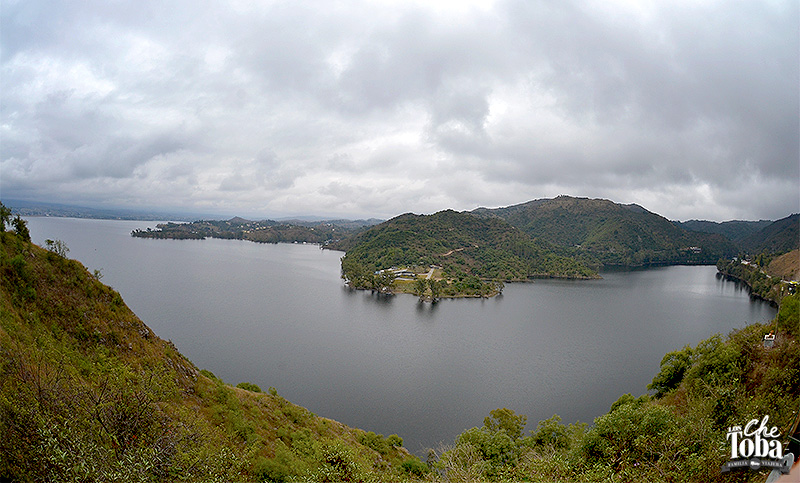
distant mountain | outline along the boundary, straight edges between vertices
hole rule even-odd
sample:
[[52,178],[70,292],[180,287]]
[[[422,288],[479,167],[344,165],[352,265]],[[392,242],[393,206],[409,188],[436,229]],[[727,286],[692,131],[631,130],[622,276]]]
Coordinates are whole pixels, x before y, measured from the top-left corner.
[[690,231],[721,234],[735,243],[739,244],[748,237],[758,232],[774,222],[771,220],[749,221],[733,220],[734,221],[717,222],[701,220],[690,220],[685,222],[674,221],[673,223],[680,227]]
[[560,196],[553,199],[541,199],[507,207],[494,209],[480,208],[471,212],[477,216],[500,218],[533,237],[564,247],[576,247],[582,253],[606,265],[639,266],[654,264],[680,264],[684,263],[713,264],[721,257],[736,254],[736,245],[720,234],[700,233],[684,229],[665,218],[635,204],[623,205],[608,200]]
[[164,220],[183,221],[197,219],[199,215],[183,213],[182,214],[153,211],[146,211],[117,208],[98,208],[45,202],[6,199],[2,202],[10,208],[14,214],[19,214],[24,217],[31,216],[43,216],[100,219],[135,220],[152,221]]
[[757,232],[750,235],[741,241],[742,247],[750,253],[755,254],[763,253],[774,254],[786,253],[794,249],[800,248],[800,214],[794,214],[776,221],[768,225]]
[[342,261],[343,273],[351,281],[365,274],[392,267],[424,266],[435,265],[442,267],[447,277],[456,279],[471,276],[496,280],[523,280],[535,276],[545,276],[579,278],[592,278],[597,274],[584,264],[544,243],[535,241],[500,218],[480,218],[470,214],[447,210],[431,215],[403,214],[330,246],[347,252]]

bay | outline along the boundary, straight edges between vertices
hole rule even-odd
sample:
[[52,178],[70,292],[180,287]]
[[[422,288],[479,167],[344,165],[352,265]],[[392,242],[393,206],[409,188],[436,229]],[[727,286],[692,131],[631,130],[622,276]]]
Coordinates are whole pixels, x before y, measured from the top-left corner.
[[426,448],[452,442],[457,434],[482,422],[492,409],[505,406],[529,417],[528,429],[534,429],[537,421],[558,414],[567,422],[591,422],[624,393],[644,394],[665,353],[754,322],[769,322],[777,311],[767,303],[751,300],[745,287],[717,276],[714,266],[681,266],[604,273],[601,281],[538,280],[532,283],[506,285],[503,295],[492,299],[444,300],[436,304],[421,303],[411,295],[388,297],[347,289],[340,280],[340,253],[302,244],[267,245],[235,240],[155,240],[130,237],[131,229],[153,227],[153,222],[56,218],[29,218],[33,241],[43,246],[46,239],[60,239],[89,270],[101,269],[105,282],[119,291],[128,305],[158,336],[171,341],[201,369],[208,369],[230,384],[246,381],[278,390],[279,394],[321,416],[385,435],[399,433],[409,450],[423,456]]

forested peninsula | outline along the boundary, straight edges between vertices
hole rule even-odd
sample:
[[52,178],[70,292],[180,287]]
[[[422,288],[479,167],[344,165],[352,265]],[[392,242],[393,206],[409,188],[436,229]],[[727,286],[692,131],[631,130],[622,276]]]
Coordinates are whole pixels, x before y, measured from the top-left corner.
[[549,277],[583,279],[598,278],[597,271],[571,256],[571,250],[557,248],[548,243],[535,240],[502,220],[476,217],[470,214],[447,210],[431,215],[404,214],[368,229],[348,239],[332,244],[331,248],[344,250],[346,254],[342,259],[342,277],[353,287],[385,292],[399,290],[434,300],[440,297],[491,296],[501,292],[504,282],[524,281],[537,277]]

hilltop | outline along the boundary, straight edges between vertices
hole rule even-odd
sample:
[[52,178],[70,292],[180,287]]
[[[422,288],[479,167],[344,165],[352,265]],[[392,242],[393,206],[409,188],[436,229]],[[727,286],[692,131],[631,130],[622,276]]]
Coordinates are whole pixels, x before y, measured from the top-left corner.
[[516,205],[495,209],[479,208],[470,212],[478,216],[501,218],[534,238],[545,240],[559,246],[577,248],[578,252],[605,265],[638,266],[665,264],[714,264],[719,258],[735,255],[736,245],[720,234],[692,232],[682,228],[665,218],[635,204],[623,205],[608,200],[560,196],[552,199],[539,199]]
[[125,304],[119,293],[99,281],[100,273],[91,274],[79,262],[65,258],[66,250],[61,242],[48,240],[49,251],[33,244],[23,221],[16,222],[17,232],[5,232],[5,217],[0,235],[0,435],[0,481],[281,481],[292,478],[320,481],[361,480],[369,476],[372,480],[395,481],[424,473],[425,465],[402,448],[402,438],[395,435],[384,437],[320,417],[282,398],[274,387],[265,392],[253,384],[228,385],[208,371],[200,370],[180,353],[172,343],[159,338]]

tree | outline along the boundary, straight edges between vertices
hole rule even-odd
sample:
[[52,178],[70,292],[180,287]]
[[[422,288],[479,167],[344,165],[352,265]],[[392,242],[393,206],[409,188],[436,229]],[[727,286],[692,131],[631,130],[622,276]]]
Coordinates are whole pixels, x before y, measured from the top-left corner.
[[423,278],[417,278],[414,283],[413,290],[414,295],[419,296],[421,300],[428,288],[427,280]]
[[376,274],[373,278],[373,289],[382,292],[389,292],[394,285],[395,279],[395,274],[388,270],[384,270]]
[[694,355],[692,350],[689,346],[685,346],[684,349],[667,353],[663,358],[660,365],[661,369],[659,373],[653,379],[647,388],[656,391],[656,397],[661,397],[677,387],[683,379],[685,372],[692,366]]
[[446,282],[439,280],[435,280],[431,279],[427,281],[430,288],[431,294],[431,299],[435,302],[440,296]]
[[15,229],[16,234],[24,241],[31,242],[30,232],[27,226],[27,222],[18,215],[14,218],[12,223]]
[[10,225],[11,219],[11,213],[12,215],[11,209],[7,207],[0,202],[0,232],[5,232],[7,225]]
[[[69,249],[66,244],[66,243],[61,240],[56,240],[47,239],[45,242],[45,246],[48,250],[57,255],[65,259],[69,251]],[[99,277],[97,277],[99,281]]]
[[567,427],[561,423],[561,418],[557,414],[545,420],[539,421],[536,430],[532,432],[530,440],[534,445],[545,446],[550,446],[554,448],[565,448],[569,446],[570,440],[570,435]]
[[523,415],[518,415],[512,410],[505,408],[499,408],[489,412],[491,416],[484,419],[484,427],[491,431],[503,431],[514,440],[521,438],[523,428],[525,427],[527,420],[527,416]]

